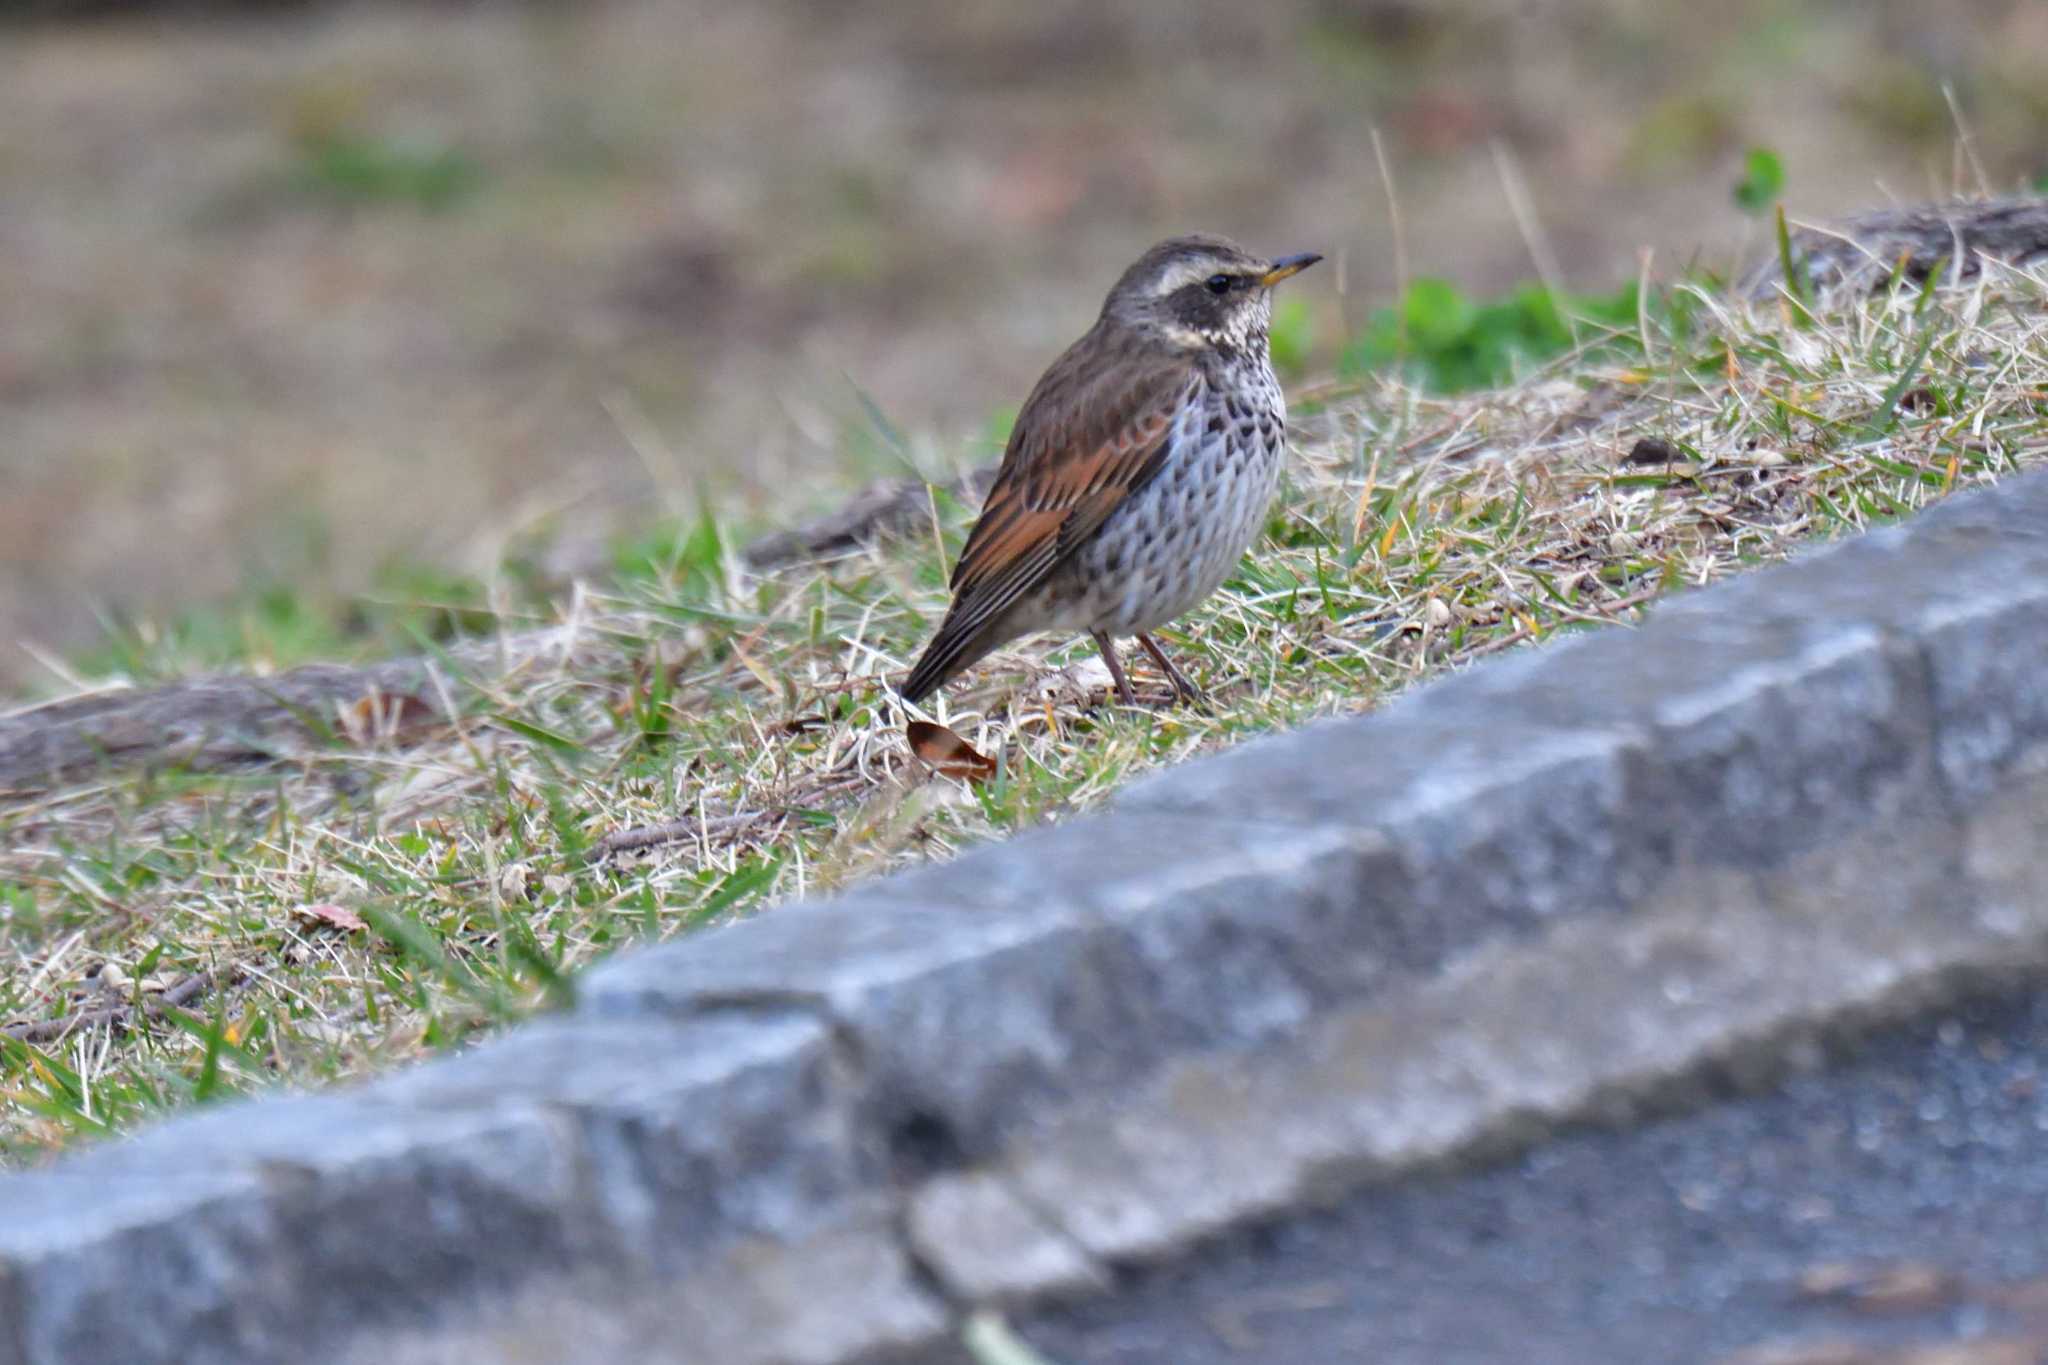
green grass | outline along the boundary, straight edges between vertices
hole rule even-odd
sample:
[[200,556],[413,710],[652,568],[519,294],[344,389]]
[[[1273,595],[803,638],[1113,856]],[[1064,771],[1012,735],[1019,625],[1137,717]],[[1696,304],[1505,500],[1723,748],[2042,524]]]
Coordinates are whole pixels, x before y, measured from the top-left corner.
[[[141,684],[225,669],[268,671],[314,661],[349,661],[415,651],[432,644],[495,627],[499,618],[489,586],[471,577],[424,566],[404,565],[385,568],[368,591],[353,595],[331,594],[277,581],[254,586],[226,600],[187,608],[163,621],[106,614],[101,641],[78,656],[71,671],[86,677],[116,676]],[[509,564],[500,576],[502,609],[511,614],[544,612],[547,603],[536,581]]]
[[1630,284],[1608,295],[1563,295],[1539,284],[1526,284],[1497,299],[1474,300],[1452,283],[1433,277],[1414,280],[1397,306],[1377,310],[1364,332],[1342,351],[1339,373],[1355,376],[1392,370],[1434,393],[1449,394],[1508,385],[1550,359],[1573,350],[1590,338],[1626,341],[1640,311],[1636,287]]
[[1744,162],[1744,173],[1733,189],[1733,196],[1738,208],[1753,215],[1761,214],[1778,203],[1783,193],[1786,177],[1781,158],[1772,150],[1759,147],[1748,150]]
[[[568,998],[574,970],[617,948],[740,918],[1093,806],[1132,775],[1321,715],[1369,709],[1414,683],[1521,643],[1627,620],[1656,596],[1783,557],[1801,543],[1889,520],[2048,456],[2048,322],[2039,281],[2013,280],[1940,296],[1909,290],[1847,308],[1741,307],[1697,282],[1569,325],[1574,349],[1544,361],[1516,352],[1516,385],[1455,396],[1379,371],[1295,385],[1299,459],[1256,550],[1214,602],[1172,631],[1174,648],[1218,703],[1208,713],[1163,707],[1164,682],[1133,658],[1144,707],[1115,707],[1091,649],[1051,638],[1017,642],[935,697],[931,714],[999,764],[980,785],[933,776],[908,754],[888,694],[934,623],[972,509],[935,498],[932,523],[873,550],[761,577],[739,570],[731,530],[710,517],[621,545],[608,573],[573,592],[512,570],[493,596],[460,581],[402,584],[345,620],[282,597],[257,601],[228,625],[122,633],[90,671],[143,680],[229,662],[279,666],[334,644],[449,643],[505,624],[557,623],[572,637],[463,692],[460,724],[375,730],[341,723],[293,763],[233,775],[160,771],[0,797],[0,1018],[33,1038],[0,1040],[0,1150],[19,1161],[222,1095],[357,1076],[452,1046]],[[668,823],[675,838],[611,857],[595,857],[608,835]],[[1641,436],[1666,439],[1683,460],[1653,467],[1621,462]],[[1470,305],[1430,337],[1469,338],[1488,309]]]
[[295,159],[288,179],[293,189],[308,197],[343,205],[400,204],[434,212],[451,208],[480,188],[484,178],[482,166],[463,150],[428,140],[324,130],[305,134],[295,141]]

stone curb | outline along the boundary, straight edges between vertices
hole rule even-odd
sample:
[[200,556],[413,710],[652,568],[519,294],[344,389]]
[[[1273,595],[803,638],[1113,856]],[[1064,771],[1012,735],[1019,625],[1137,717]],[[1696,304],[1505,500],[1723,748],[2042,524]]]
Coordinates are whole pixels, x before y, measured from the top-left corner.
[[411,1360],[830,1362],[904,1352],[942,1340],[970,1308],[1104,1286],[1120,1263],[1170,1254],[1217,1228],[1373,1180],[1534,1140],[1549,1126],[1681,1101],[1717,1076],[1768,1074],[1825,1036],[2048,965],[2048,475],[1952,499],[1914,520],[1660,607],[1642,629],[1591,634],[1474,669],[1369,716],[1324,722],[1136,782],[1108,811],[726,929],[624,956],[583,978],[578,1007],[465,1054],[345,1092],[223,1107],[0,1184],[0,1365],[98,1361]]

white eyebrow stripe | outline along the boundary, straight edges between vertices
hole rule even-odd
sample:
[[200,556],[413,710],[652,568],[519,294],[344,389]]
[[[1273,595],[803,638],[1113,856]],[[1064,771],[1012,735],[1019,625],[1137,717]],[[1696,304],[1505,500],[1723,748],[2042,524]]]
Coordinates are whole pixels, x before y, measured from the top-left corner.
[[1196,259],[1179,261],[1163,273],[1155,287],[1155,295],[1162,296],[1170,294],[1190,284],[1204,280],[1216,273],[1232,273],[1232,269],[1213,259],[1207,261]]

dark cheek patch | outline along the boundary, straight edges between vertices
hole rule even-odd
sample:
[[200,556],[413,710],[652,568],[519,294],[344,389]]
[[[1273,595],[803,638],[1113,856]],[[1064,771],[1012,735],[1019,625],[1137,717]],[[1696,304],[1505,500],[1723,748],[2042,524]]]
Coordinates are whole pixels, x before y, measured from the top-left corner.
[[1198,284],[1177,292],[1174,298],[1174,314],[1177,320],[1189,327],[1204,331],[1214,331],[1219,327],[1227,298],[1219,298],[1208,293],[1205,288]]

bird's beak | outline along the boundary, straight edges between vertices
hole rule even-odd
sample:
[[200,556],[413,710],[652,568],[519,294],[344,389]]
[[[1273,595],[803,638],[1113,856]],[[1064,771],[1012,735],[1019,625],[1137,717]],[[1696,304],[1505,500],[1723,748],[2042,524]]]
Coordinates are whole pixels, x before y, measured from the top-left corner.
[[1318,253],[1303,253],[1276,259],[1267,272],[1258,278],[1257,283],[1262,287],[1269,288],[1324,259]]

